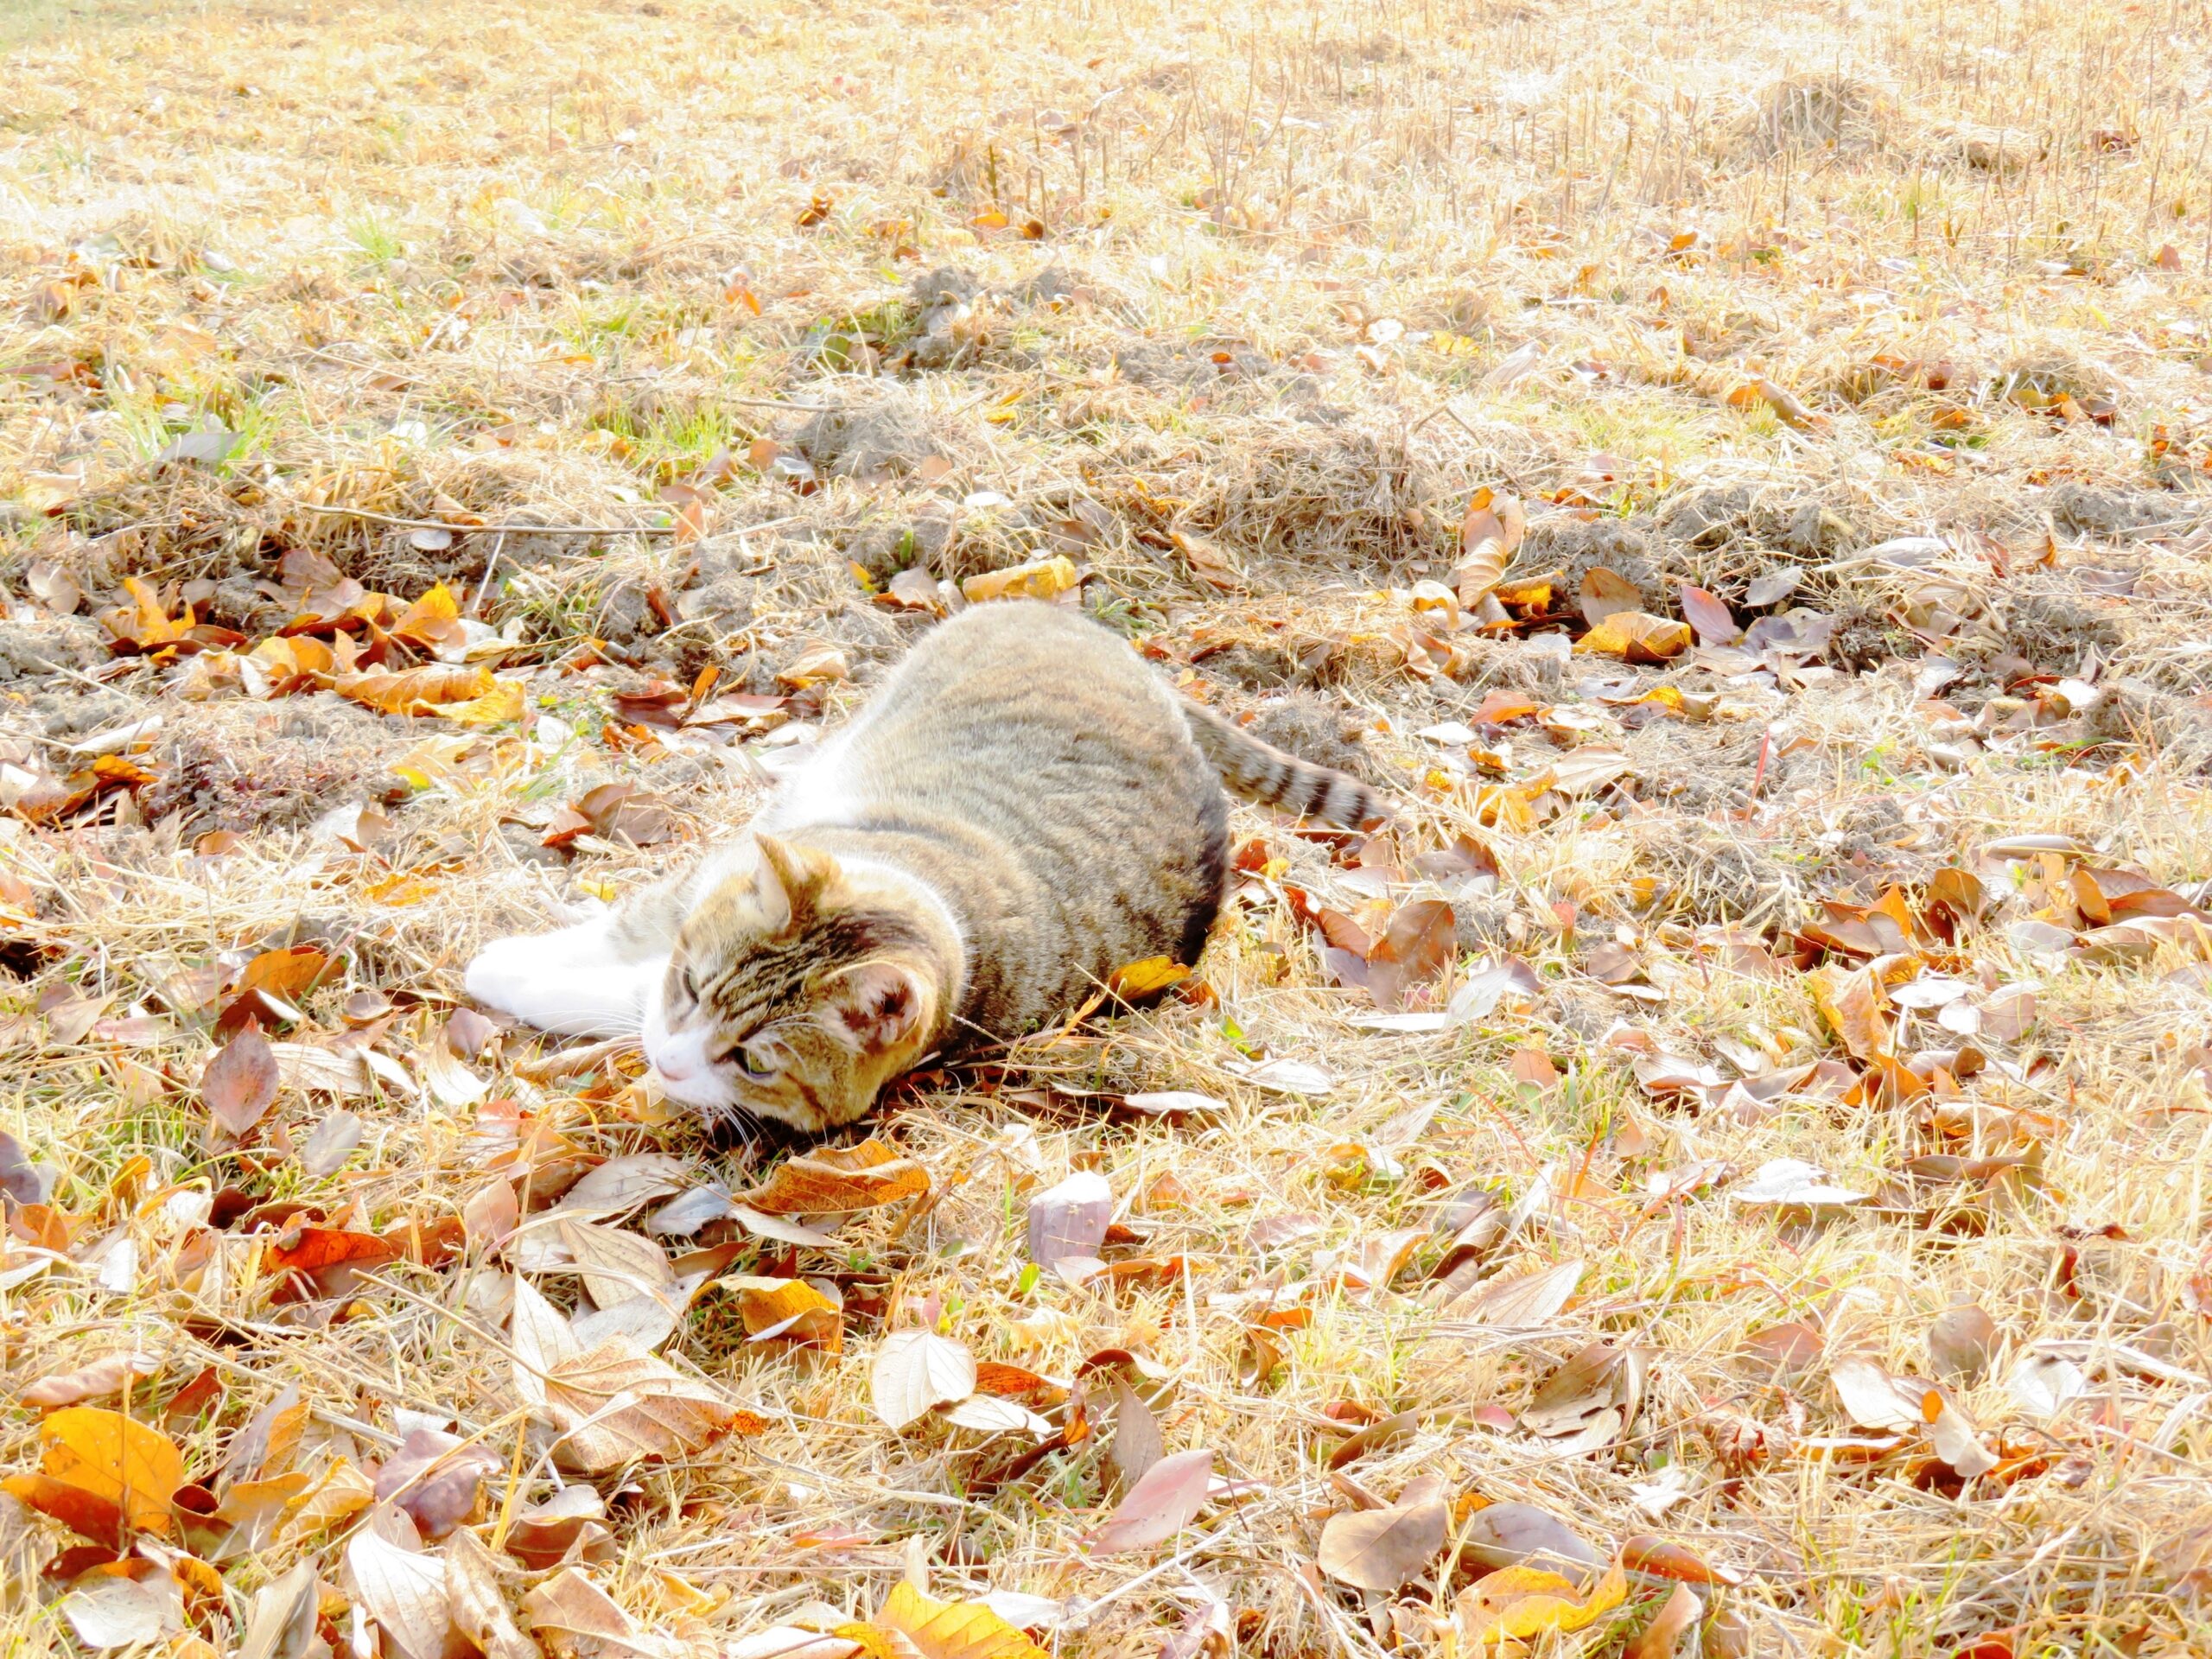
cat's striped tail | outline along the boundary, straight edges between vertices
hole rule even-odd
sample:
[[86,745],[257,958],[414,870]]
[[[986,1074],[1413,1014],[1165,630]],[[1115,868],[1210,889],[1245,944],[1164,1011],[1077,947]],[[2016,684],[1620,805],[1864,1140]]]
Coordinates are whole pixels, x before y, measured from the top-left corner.
[[1211,709],[1186,700],[1181,705],[1192,738],[1230,792],[1254,802],[1338,828],[1357,829],[1389,816],[1381,797],[1369,786],[1343,772],[1309,762],[1266,742]]

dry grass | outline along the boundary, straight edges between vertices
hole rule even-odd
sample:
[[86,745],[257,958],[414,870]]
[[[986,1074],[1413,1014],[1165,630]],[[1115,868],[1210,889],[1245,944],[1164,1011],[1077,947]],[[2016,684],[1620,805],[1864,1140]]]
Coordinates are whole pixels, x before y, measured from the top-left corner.
[[[747,1341],[734,1291],[713,1289],[666,1351],[768,1427],[606,1483],[613,1551],[590,1571],[671,1651],[720,1652],[759,1627],[867,1615],[903,1574],[947,1599],[1018,1590],[1061,1603],[1060,1653],[1149,1655],[1217,1601],[1250,1654],[1439,1650],[1440,1617],[1477,1569],[1444,1565],[1393,1599],[1312,1567],[1331,1514],[1433,1474],[1457,1497],[1537,1505],[1602,1556],[1661,1532],[1741,1574],[1706,1653],[2166,1655],[2212,1647],[2205,988],[2185,939],[2117,962],[2031,955],[2010,929],[2048,899],[2024,881],[1948,965],[2033,988],[2038,1022],[1947,1098],[1779,1094],[1713,1108],[1640,1084],[1617,1023],[1732,1077],[1841,1056],[1802,975],[1732,972],[1717,928],[1781,933],[2000,836],[2066,834],[2190,898],[2212,873],[2212,143],[2203,5],[474,7],[461,27],[369,3],[33,7],[0,23],[0,761],[66,769],[60,746],[158,714],[152,783],[67,829],[0,817],[0,1123],[50,1168],[65,1258],[0,1292],[0,1361],[18,1387],[128,1346],[158,1356],[154,1409],[206,1366],[224,1392],[177,1433],[196,1478],[288,1385],[310,1409],[302,1458],[386,1458],[429,1412],[498,1454],[487,1536],[548,1496],[499,1326],[510,1263],[383,1268],[349,1299],[272,1306],[265,1235],[205,1225],[198,1198],[234,1192],[386,1232],[448,1220],[485,1187],[482,1105],[421,1085],[460,965],[488,935],[658,870],[766,785],[760,745],[607,741],[612,694],[652,678],[778,690],[777,671],[833,644],[853,675],[803,694],[801,721],[835,721],[921,624],[863,590],[910,563],[953,577],[1065,550],[1090,569],[1085,597],[1201,690],[1273,719],[1364,727],[1366,766],[1397,782],[1404,866],[1475,832],[1492,843],[1496,888],[1410,880],[1395,899],[1444,893],[1462,944],[1520,955],[1544,989],[1446,1033],[1354,1025],[1282,883],[1350,912],[1373,900],[1332,849],[1246,821],[1285,869],[1244,891],[1201,975],[1211,994],[904,1090],[876,1127],[933,1173],[926,1215],[855,1217],[832,1250],[741,1243],[717,1270],[834,1284],[846,1300],[841,1356]],[[1408,663],[1408,589],[1444,576],[1468,493],[1510,490],[1538,508],[1522,568],[1620,570],[1667,613],[1785,568],[1838,620],[1837,673],[1773,686],[1699,671],[1623,671],[1714,698],[1710,724],[1660,721],[1532,640],[1462,639],[1457,661]],[[485,734],[357,709],[179,695],[190,664],[112,658],[90,612],[139,575],[257,640],[288,620],[279,561],[306,550],[410,600],[443,580],[509,632],[502,673],[528,681],[532,730]],[[976,1355],[1066,1377],[1118,1347],[1166,1378],[1160,1427],[1248,1485],[1153,1556],[1087,1557],[1113,1413],[1095,1374],[1099,1433],[1007,1479],[1014,1451],[926,1423],[900,1435],[868,1409],[868,1359],[901,1317],[933,1312]],[[316,1042],[373,989],[395,1004],[379,1039],[410,1081],[352,1101],[365,1137],[334,1174],[281,1147],[209,1153],[195,1084],[211,1042],[179,974],[303,940],[343,958],[285,1035]],[[1853,1428],[1831,1382],[1853,1355],[1927,1376],[1929,1322],[1973,1301],[2001,1327],[2008,1358],[1952,1394],[2011,1462],[1963,1485],[1915,1439],[1885,1453]],[[1510,782],[1596,741],[1636,763],[1622,787],[1513,819],[1413,734],[1497,686],[1599,722],[1485,733]],[[622,1078],[523,1076],[539,1045],[518,1033],[474,1064],[586,1159],[666,1147],[734,1184],[759,1173],[659,1116]],[[1183,1268],[1133,1289],[1023,1273],[1025,1195],[1083,1166],[1103,1173],[1136,1243]],[[1618,1439],[1593,1452],[1515,1427],[1535,1387],[1592,1340],[1649,1355],[1643,1395]],[[344,1529],[289,1528],[194,1603],[219,1650],[239,1644],[252,1597],[297,1559],[345,1595]],[[549,855],[546,817],[609,780],[669,797],[678,840]],[[0,1498],[11,1651],[73,1644],[35,1570],[73,1541]],[[1487,1284],[1583,1264],[1575,1295],[1532,1329],[1439,1307],[1440,1268]],[[1730,1183],[1798,1157],[1873,1195],[1863,1205],[1779,1211],[1733,1201]],[[2009,1357],[2052,1343],[2082,1366],[2088,1391],[2054,1419],[2030,1414],[2003,1384]],[[1325,1063],[1325,1098],[1270,1094],[1236,1072],[1242,1052]],[[1393,1228],[1421,1230],[1394,1289],[1344,1286],[1358,1251]],[[1125,1090],[1212,1094],[1219,1111],[1173,1123],[1101,1106]],[[2097,674],[2101,712],[2036,723],[2034,697],[2056,677]],[[1746,1339],[1796,1319],[1820,1327],[1817,1355],[1778,1376]],[[391,825],[367,855],[310,826],[371,796]],[[60,1039],[71,990],[164,1018]],[[1350,1423],[1412,1413],[1410,1432],[1342,1470],[1327,1466]],[[1618,1653],[1657,1589],[1546,1653]],[[659,493],[728,453],[696,537]],[[799,495],[747,455],[759,439],[813,458],[821,487]],[[1938,1181],[1928,1158],[2024,1158],[2035,1174]],[[154,464],[207,424],[237,435],[220,465]],[[1479,1193],[1516,1220],[1473,1252],[1451,1249]],[[37,1413],[0,1423],[0,1470],[36,1462]],[[271,1116],[297,1145],[333,1108],[288,1090]],[[1266,1294],[1308,1311],[1246,1366]],[[69,617],[34,595],[49,566],[92,597]],[[1587,970],[1610,943],[1639,976],[1609,988]],[[1901,536],[1947,546],[1916,564],[1873,550]]]

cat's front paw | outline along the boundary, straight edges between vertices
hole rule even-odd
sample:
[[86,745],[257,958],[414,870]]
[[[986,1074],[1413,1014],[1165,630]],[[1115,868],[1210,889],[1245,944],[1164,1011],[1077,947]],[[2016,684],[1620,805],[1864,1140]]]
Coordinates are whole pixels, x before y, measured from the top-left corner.
[[492,941],[472,959],[465,970],[464,982],[468,996],[480,1004],[518,1017],[528,1018],[534,969],[543,968],[544,941],[540,936],[511,936]]

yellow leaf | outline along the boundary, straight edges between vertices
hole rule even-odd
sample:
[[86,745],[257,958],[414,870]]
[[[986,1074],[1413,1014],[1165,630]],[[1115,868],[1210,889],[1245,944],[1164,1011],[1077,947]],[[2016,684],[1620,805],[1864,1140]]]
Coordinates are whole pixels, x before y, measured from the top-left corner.
[[1888,1021],[1883,1011],[1884,996],[1870,969],[1847,969],[1832,963],[1803,976],[1818,1012],[1852,1055],[1865,1061],[1888,1052],[1891,1039]]
[[457,600],[443,582],[440,582],[412,603],[390,631],[397,637],[425,646],[435,645],[449,636],[460,616]]
[[942,1603],[932,1600],[903,1581],[894,1586],[873,1623],[878,1630],[903,1635],[925,1659],[1047,1659],[1044,1650],[986,1605],[968,1602]]
[[1626,609],[1609,614],[1573,645],[1577,654],[1598,653],[1618,657],[1631,662],[1655,663],[1669,660],[1688,648],[1692,641],[1692,631],[1688,624]]
[[1115,970],[1109,977],[1109,989],[1115,996],[1126,1000],[1133,1000],[1165,990],[1188,977],[1192,970],[1188,966],[1175,962],[1171,957],[1161,955],[1128,963]]
[[1586,1627],[1624,1600],[1627,1583],[1617,1562],[1585,1598],[1572,1580],[1558,1573],[1527,1566],[1509,1567],[1489,1573],[1462,1593],[1453,1606],[1453,1621],[1462,1642],[1491,1643],[1554,1631],[1571,1631]]
[[1074,587],[1079,578],[1072,561],[1064,555],[1055,555],[1014,567],[968,577],[962,584],[962,593],[971,602],[1021,597],[1050,600]]
[[182,1452],[166,1435],[117,1411],[76,1406],[53,1413],[40,1425],[44,1475],[117,1506],[134,1529],[166,1537],[171,1530],[170,1499],[185,1478]]

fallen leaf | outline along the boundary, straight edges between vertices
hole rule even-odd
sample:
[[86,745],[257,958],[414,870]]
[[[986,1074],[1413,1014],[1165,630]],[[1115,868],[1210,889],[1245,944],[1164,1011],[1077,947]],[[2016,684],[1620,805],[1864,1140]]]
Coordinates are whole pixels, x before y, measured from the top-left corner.
[[357,1601],[406,1659],[442,1659],[449,1624],[445,1564],[440,1558],[407,1551],[369,1527],[354,1534],[346,1550],[345,1561]]
[[1708,591],[1685,582],[1677,586],[1678,601],[1684,618],[1688,621],[1702,646],[1716,648],[1732,645],[1742,638],[1742,632],[1725,602]]
[[1620,1604],[1626,1595],[1626,1578],[1616,1564],[1586,1594],[1571,1580],[1554,1572],[1527,1566],[1504,1567],[1478,1580],[1456,1599],[1452,1611],[1453,1628],[1463,1643],[1493,1643],[1555,1631],[1582,1630]]
[[406,1512],[424,1540],[432,1542],[444,1538],[474,1515],[483,1481],[503,1468],[500,1459],[485,1448],[436,1429],[420,1427],[410,1431],[397,1449],[380,1465],[372,1488],[375,1501],[392,1503]]
[[2009,1370],[2004,1384],[2012,1402],[2029,1415],[2046,1421],[2056,1415],[2068,1403],[2085,1392],[2088,1384],[2081,1367],[2061,1357],[2031,1352],[2022,1356]]
[[1644,600],[1638,585],[1606,566],[1593,566],[1584,574],[1579,588],[1579,608],[1585,620],[1594,629],[1616,614],[1640,613]]
[[659,1648],[599,1586],[574,1567],[568,1567],[524,1596],[520,1605],[532,1633],[555,1654],[575,1659],[626,1659],[626,1656],[658,1653]]
[[1247,583],[1224,550],[1208,540],[1177,531],[1169,532],[1169,539],[1183,559],[1191,576],[1222,593],[1243,592]]
[[60,1612],[85,1646],[99,1650],[152,1643],[179,1634],[184,1628],[182,1600],[178,1583],[168,1575],[144,1580],[88,1573],[59,1605]]
[[1073,562],[1065,556],[1056,554],[1015,566],[969,576],[962,584],[962,594],[971,603],[1012,598],[1051,600],[1075,587],[1080,578]]
[[1870,969],[1848,969],[1832,962],[1805,976],[1805,982],[1818,1011],[1850,1054],[1864,1062],[1889,1052],[1891,1040],[1891,1027],[1883,1009],[1887,998],[1879,980]]
[[832,1353],[842,1351],[842,1311],[838,1303],[804,1280],[739,1275],[720,1282],[738,1296],[740,1313],[749,1338],[757,1342],[778,1338],[816,1344]]
[[1388,1011],[1400,1009],[1412,988],[1440,976],[1456,956],[1456,919],[1451,905],[1440,899],[1421,899],[1402,906],[1392,917],[1387,930],[1366,957],[1366,986],[1377,1007]]
[[613,1339],[582,1352],[569,1325],[525,1280],[517,1279],[512,1329],[517,1389],[563,1433],[556,1454],[565,1466],[595,1474],[641,1460],[677,1457],[696,1452],[725,1433],[756,1433],[764,1425],[705,1382],[688,1376],[661,1358]]
[[979,1602],[936,1602],[904,1580],[893,1586],[884,1605],[871,1622],[877,1630],[897,1632],[924,1659],[1047,1659],[1046,1652],[988,1605]]
[[213,1123],[233,1139],[242,1139],[274,1103],[279,1083],[278,1065],[268,1042],[256,1026],[247,1025],[211,1058],[201,1076],[200,1093]]
[[1621,1659],[1675,1659],[1681,1637],[1703,1617],[1703,1602],[1686,1584],[1678,1584],[1647,1626],[1624,1648]]
[[1863,1201],[1869,1194],[1832,1183],[1817,1166],[1796,1159],[1776,1159],[1764,1163],[1750,1178],[1730,1187],[1729,1193],[1735,1201],[1742,1204],[1802,1206],[1847,1205]]
[[130,1528],[161,1537],[169,1536],[172,1526],[170,1499],[184,1481],[183,1456],[175,1444],[162,1433],[117,1411],[75,1405],[55,1412],[41,1422],[41,1472],[48,1478],[75,1488],[119,1510]]
[[1106,1455],[1116,1491],[1126,1493],[1166,1456],[1157,1418],[1128,1379],[1117,1370],[1110,1379],[1115,1402],[1115,1427]]
[[448,1617],[452,1624],[488,1659],[543,1659],[539,1649],[522,1634],[509,1609],[499,1583],[496,1560],[472,1532],[461,1529],[448,1538],[443,1550]]
[[658,1296],[673,1285],[676,1275],[664,1250],[649,1238],[621,1229],[563,1217],[556,1223],[556,1233],[568,1249],[575,1269],[582,1275],[585,1288],[595,1306],[602,1309],[640,1294]]
[[1166,989],[1190,977],[1191,969],[1163,954],[1124,964],[1109,975],[1108,989],[1113,996],[1133,1002]]
[[1027,1250],[1033,1261],[1047,1268],[1064,1257],[1096,1257],[1111,1220],[1114,1205],[1113,1192],[1105,1177],[1093,1171],[1079,1171],[1029,1200],[1027,1211]]
[[878,1345],[870,1370],[871,1400],[876,1415],[894,1430],[902,1430],[937,1406],[964,1399],[976,1390],[976,1364],[965,1345],[927,1330],[910,1329],[889,1333]]
[[1214,1453],[1209,1449],[1201,1448],[1165,1458],[1147,1471],[1116,1508],[1105,1523],[1085,1541],[1092,1554],[1108,1554],[1151,1547],[1176,1535],[1195,1518],[1205,1503],[1209,1491]]
[[300,1153],[302,1172],[315,1179],[330,1175],[342,1167],[364,1135],[364,1120],[350,1111],[340,1109],[334,1112],[317,1125]]
[[437,716],[473,727],[518,721],[523,711],[525,693],[520,681],[499,678],[486,667],[434,664],[397,671],[341,675],[333,679],[330,688],[340,695],[385,714],[417,717]]
[[22,1405],[44,1408],[64,1407],[120,1393],[137,1380],[157,1374],[162,1362],[153,1355],[136,1351],[124,1351],[104,1357],[68,1372],[45,1377],[23,1388],[18,1398]]
[[1321,1570],[1331,1577],[1361,1589],[1391,1593],[1426,1568],[1442,1548],[1450,1527],[1451,1506],[1440,1496],[1420,1502],[1332,1516],[1323,1529],[1316,1557]]
[[823,1148],[785,1159],[760,1185],[735,1196],[748,1206],[768,1215],[833,1214],[860,1211],[925,1195],[931,1189],[927,1171],[873,1138],[849,1149]]
[[1888,1432],[1918,1432],[1923,1425],[1919,1391],[1892,1378],[1880,1365],[1869,1359],[1853,1357],[1836,1361],[1831,1368],[1831,1376],[1837,1395],[1853,1422],[1864,1427]]
[[1501,582],[1526,531],[1526,512],[1515,497],[1496,495],[1486,486],[1476,489],[1461,521],[1459,563],[1452,573],[1452,584],[1463,609],[1472,613]]
[[1992,1317],[1978,1305],[1965,1305],[1946,1308],[1932,1323],[1927,1340],[1933,1368],[1940,1375],[1972,1387],[1987,1374],[2000,1341],[2000,1333]]
[[1688,624],[1625,609],[1611,612],[1572,647],[1576,654],[1601,654],[1618,657],[1632,663],[1661,664],[1680,654],[1692,643],[1692,631]]

